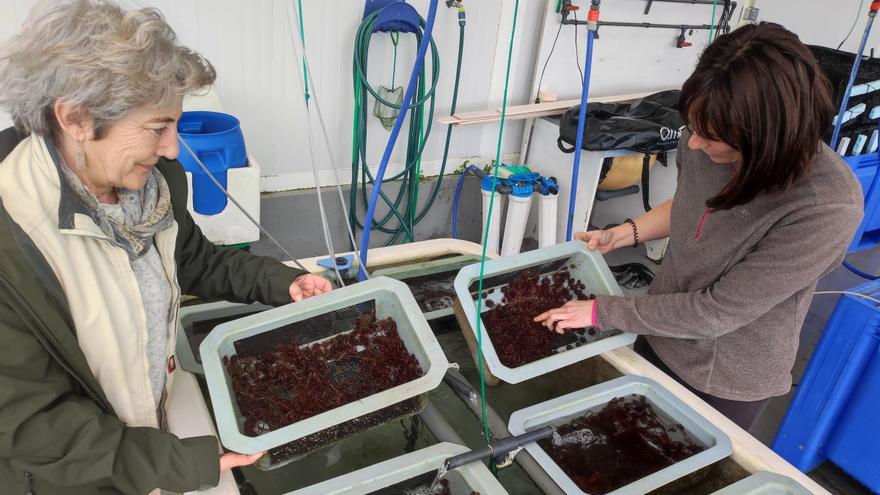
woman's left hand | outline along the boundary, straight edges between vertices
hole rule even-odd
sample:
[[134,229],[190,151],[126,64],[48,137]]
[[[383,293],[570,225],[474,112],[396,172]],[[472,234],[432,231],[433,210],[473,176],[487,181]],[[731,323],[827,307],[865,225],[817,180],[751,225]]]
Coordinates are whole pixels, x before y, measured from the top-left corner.
[[550,330],[562,334],[567,329],[577,329],[592,326],[593,300],[575,300],[568,302],[561,307],[547,311],[535,318],[534,321],[540,323],[545,326]]
[[297,302],[313,296],[331,291],[332,287],[328,279],[313,274],[307,274],[297,277],[289,287],[289,293],[292,301]]

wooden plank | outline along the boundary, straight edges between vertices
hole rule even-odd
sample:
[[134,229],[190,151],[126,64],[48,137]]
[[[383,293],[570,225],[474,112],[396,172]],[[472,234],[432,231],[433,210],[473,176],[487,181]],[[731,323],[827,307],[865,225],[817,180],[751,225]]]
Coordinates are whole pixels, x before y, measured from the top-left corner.
[[[521,120],[561,114],[570,108],[579,104],[580,99],[572,99],[543,103],[509,106],[504,120]],[[501,121],[501,107],[491,110],[457,113],[451,116],[442,116],[436,119],[439,124],[460,126],[479,125]],[[652,94],[653,92],[636,93],[588,98],[588,103],[597,102],[605,103],[634,100]]]

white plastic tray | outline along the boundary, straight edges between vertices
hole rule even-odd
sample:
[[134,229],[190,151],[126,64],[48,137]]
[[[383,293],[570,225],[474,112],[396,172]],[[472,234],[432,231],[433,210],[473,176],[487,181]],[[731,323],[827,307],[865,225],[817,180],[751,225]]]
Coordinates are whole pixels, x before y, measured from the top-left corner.
[[[484,269],[484,282],[492,277],[559,260],[568,260],[564,266],[575,265],[571,271],[572,277],[584,283],[587,293],[622,296],[622,292],[605,261],[597,252],[589,251],[582,241],[573,241],[515,255],[486,261]],[[504,382],[515,384],[556,370],[605,352],[634,343],[637,336],[633,334],[621,333],[514,368],[508,367],[502,364],[485,329],[485,324],[481,321],[482,350],[486,363],[491,373]],[[468,320],[470,330],[477,338],[476,304],[470,288],[473,283],[479,280],[480,264],[474,264],[461,269],[455,281],[456,295]],[[501,297],[497,288],[493,293],[493,297]],[[482,313],[490,310],[483,304]],[[490,287],[483,286],[484,291]]]
[[[465,447],[450,443],[440,443],[336,478],[289,493],[286,495],[364,495],[405,481],[426,473],[437,470],[446,459],[470,451]],[[483,495],[507,495],[506,491],[494,477],[482,462],[475,462],[450,471],[446,476],[452,493],[469,493],[476,491]]]
[[713,495],[811,495],[811,492],[795,481],[790,478],[779,474],[768,472],[759,472],[714,493]]
[[265,310],[271,307],[257,303],[249,304],[232,303],[225,301],[214,302],[182,307],[179,312],[176,348],[177,361],[180,368],[189,372],[204,375],[204,368],[196,359],[194,353],[198,351],[191,346],[186,329],[191,327],[196,322]]
[[[224,446],[233,451],[250,454],[262,452],[430,391],[438,386],[449,366],[445,356],[413,297],[404,283],[384,277],[375,277],[370,280],[291,304],[222,324],[215,328],[201,344],[200,352],[220,438]],[[234,342],[270,331],[276,328],[370,300],[376,300],[376,318],[393,317],[397,324],[398,332],[406,347],[418,361],[424,373],[420,378],[258,436],[247,436],[240,430],[241,419],[223,359],[236,354]]]
[[[599,409],[614,398],[627,396],[633,394],[645,396],[659,413],[682,425],[692,439],[706,446],[706,450],[613,491],[607,495],[634,495],[647,493],[726,457],[732,453],[732,445],[729,438],[719,429],[657,383],[647,378],[628,375],[517,411],[510,416],[509,427],[511,434],[518,435],[548,425],[562,425],[590,410]],[[585,494],[537,443],[531,443],[524,448],[567,495],[581,495]]]
[[[453,271],[457,271],[467,265],[477,262],[482,258],[478,255],[468,254],[424,262],[379,269],[373,272],[373,276],[386,276],[397,280],[406,281],[413,278],[418,278]],[[424,313],[426,319],[430,321],[439,318],[451,315],[453,314],[453,306],[451,302],[447,308],[434,309],[430,307]],[[447,290],[454,289],[454,287],[448,287]]]

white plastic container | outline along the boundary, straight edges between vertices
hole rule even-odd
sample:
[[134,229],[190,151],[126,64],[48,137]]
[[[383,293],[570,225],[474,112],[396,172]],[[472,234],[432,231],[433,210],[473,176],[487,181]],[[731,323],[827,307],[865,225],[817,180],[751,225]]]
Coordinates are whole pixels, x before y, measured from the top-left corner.
[[[527,269],[533,269],[541,273],[552,273],[568,266],[573,278],[584,283],[587,293],[622,296],[622,292],[602,256],[594,251],[589,251],[581,240],[564,243],[512,256],[486,261],[484,269],[484,291],[495,288],[489,299],[498,304],[501,297],[499,288],[507,284],[517,274]],[[512,369],[502,364],[488,335],[483,333],[482,350],[484,361],[492,375],[505,382],[515,384],[542,375],[613,349],[632,344],[636,338],[635,334],[620,333],[568,350],[564,350],[553,355]],[[480,265],[474,264],[461,269],[455,281],[456,296],[468,321],[462,323],[463,331],[472,333],[473,341],[477,341],[476,308],[475,297],[479,297],[473,285],[479,281]],[[481,321],[481,331],[486,332],[485,324]],[[489,311],[485,304],[481,307],[483,312]]]
[[530,210],[532,198],[531,195],[526,197],[522,197],[514,195],[510,195],[508,204],[501,255],[506,256],[517,254],[521,251],[522,242]]
[[[728,456],[732,453],[732,442],[722,431],[664,388],[649,378],[628,375],[514,412],[509,420],[509,431],[515,436],[549,425],[563,425],[591,410],[600,409],[614,398],[628,396],[633,394],[645,396],[658,413],[683,426],[692,439],[707,447],[703,451],[663,469],[613,491],[607,495],[639,495],[647,493]],[[567,495],[586,495],[536,442],[525,446],[526,450]]]
[[[483,236],[486,240],[487,248],[490,252],[498,254],[500,250],[499,246],[500,242],[501,216],[504,205],[504,195],[497,192],[494,193],[481,189],[482,199],[482,217],[481,232],[483,232]],[[489,206],[493,193],[495,197],[492,206],[492,211],[491,220],[489,224],[488,238],[483,231],[486,226],[486,220],[489,214]]]
[[558,194],[539,195],[538,241],[540,248],[548,247],[557,244],[557,239],[556,235],[557,229],[557,218]]
[[[220,438],[224,446],[232,451],[249,454],[266,451],[410,399],[419,398],[421,409],[426,402],[428,392],[438,386],[449,366],[441,348],[408,288],[404,283],[385,277],[375,277],[370,280],[307,299],[219,325],[208,335],[199,348]],[[334,314],[329,324],[320,326],[327,331],[319,338],[300,345],[309,345],[352,330],[351,325],[335,316],[338,310],[357,314],[359,305],[375,305],[377,319],[392,317],[397,325],[398,334],[409,352],[418,360],[423,372],[423,376],[411,381],[263,434],[250,436],[243,431],[243,423],[223,359],[237,354],[245,339],[257,337],[261,345],[270,341],[289,341],[300,338],[301,333],[287,333],[279,327],[295,324],[309,324],[312,319]],[[259,467],[265,469],[278,467],[283,464],[268,460]],[[379,425],[366,425],[362,431]],[[334,437],[334,441],[339,441],[342,437]]]
[[250,304],[242,304],[223,301],[181,307],[179,313],[176,347],[177,364],[182,370],[201,375],[205,374],[199,356],[197,360],[198,346],[205,336],[199,335],[193,335],[193,325],[200,322],[239,315],[243,315],[271,308],[258,303]]
[[[432,478],[431,474],[439,468],[447,458],[470,451],[465,447],[450,443],[440,443],[327,481],[286,494],[289,495],[362,495],[371,493],[423,475]],[[507,495],[506,491],[489,471],[483,463],[475,462],[450,471],[446,476],[452,493],[470,493],[475,491],[483,495]]]
[[453,314],[453,304],[455,296],[454,287],[454,279],[460,269],[465,266],[480,261],[481,256],[470,254],[380,269],[373,271],[373,277],[386,276],[407,283],[425,316],[428,321],[447,316]]
[[[260,239],[260,231],[235,204],[229,201],[222,211],[213,215],[203,215],[196,212],[193,207],[192,176],[191,172],[186,172],[188,184],[188,208],[193,218],[204,234],[211,242],[221,245],[230,245],[253,242]],[[260,166],[254,158],[249,155],[247,167],[227,169],[227,186],[229,194],[236,199],[255,220],[260,221]]]
[[713,495],[811,495],[811,492],[792,479],[782,475],[770,472],[759,472],[714,493]]

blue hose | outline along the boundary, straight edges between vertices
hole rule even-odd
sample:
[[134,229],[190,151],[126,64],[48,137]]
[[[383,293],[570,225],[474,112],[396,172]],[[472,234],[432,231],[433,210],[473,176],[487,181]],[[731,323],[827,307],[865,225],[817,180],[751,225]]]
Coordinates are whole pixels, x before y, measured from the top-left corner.
[[850,94],[854,85],[860,65],[871,30],[876,13],[872,11],[869,15],[868,21],[857,53],[855,59],[844,95],[843,95],[833,134],[831,141],[831,148],[836,151],[841,128],[843,123],[843,119],[850,99]]
[[470,165],[472,166],[465,167],[459,177],[456,187],[453,200],[452,223],[452,234],[454,239],[458,239],[457,230],[457,215],[460,196],[464,181],[468,173],[475,173],[479,170],[476,166]]
[[873,275],[866,273],[851,265],[848,261],[844,260],[842,265],[853,273],[861,277],[871,281],[880,279],[880,276]]
[[[367,257],[372,224],[384,174],[392,153],[401,128],[408,112],[399,112],[394,124],[375,178],[364,223],[364,229],[361,241],[358,280],[363,282],[367,277],[365,269],[367,265]],[[430,41],[437,9],[438,0],[431,0],[423,36],[419,46],[415,62],[404,97],[401,103],[401,108],[408,108],[416,90],[419,74],[421,73],[425,57]]]
[[593,46],[595,34],[592,30],[588,30],[585,70],[581,101],[579,114],[574,156],[569,204],[569,208],[567,220],[566,241],[571,241],[573,233],[572,231],[575,205],[577,193],[578,178],[586,116],[587,102],[589,91],[591,72]]

